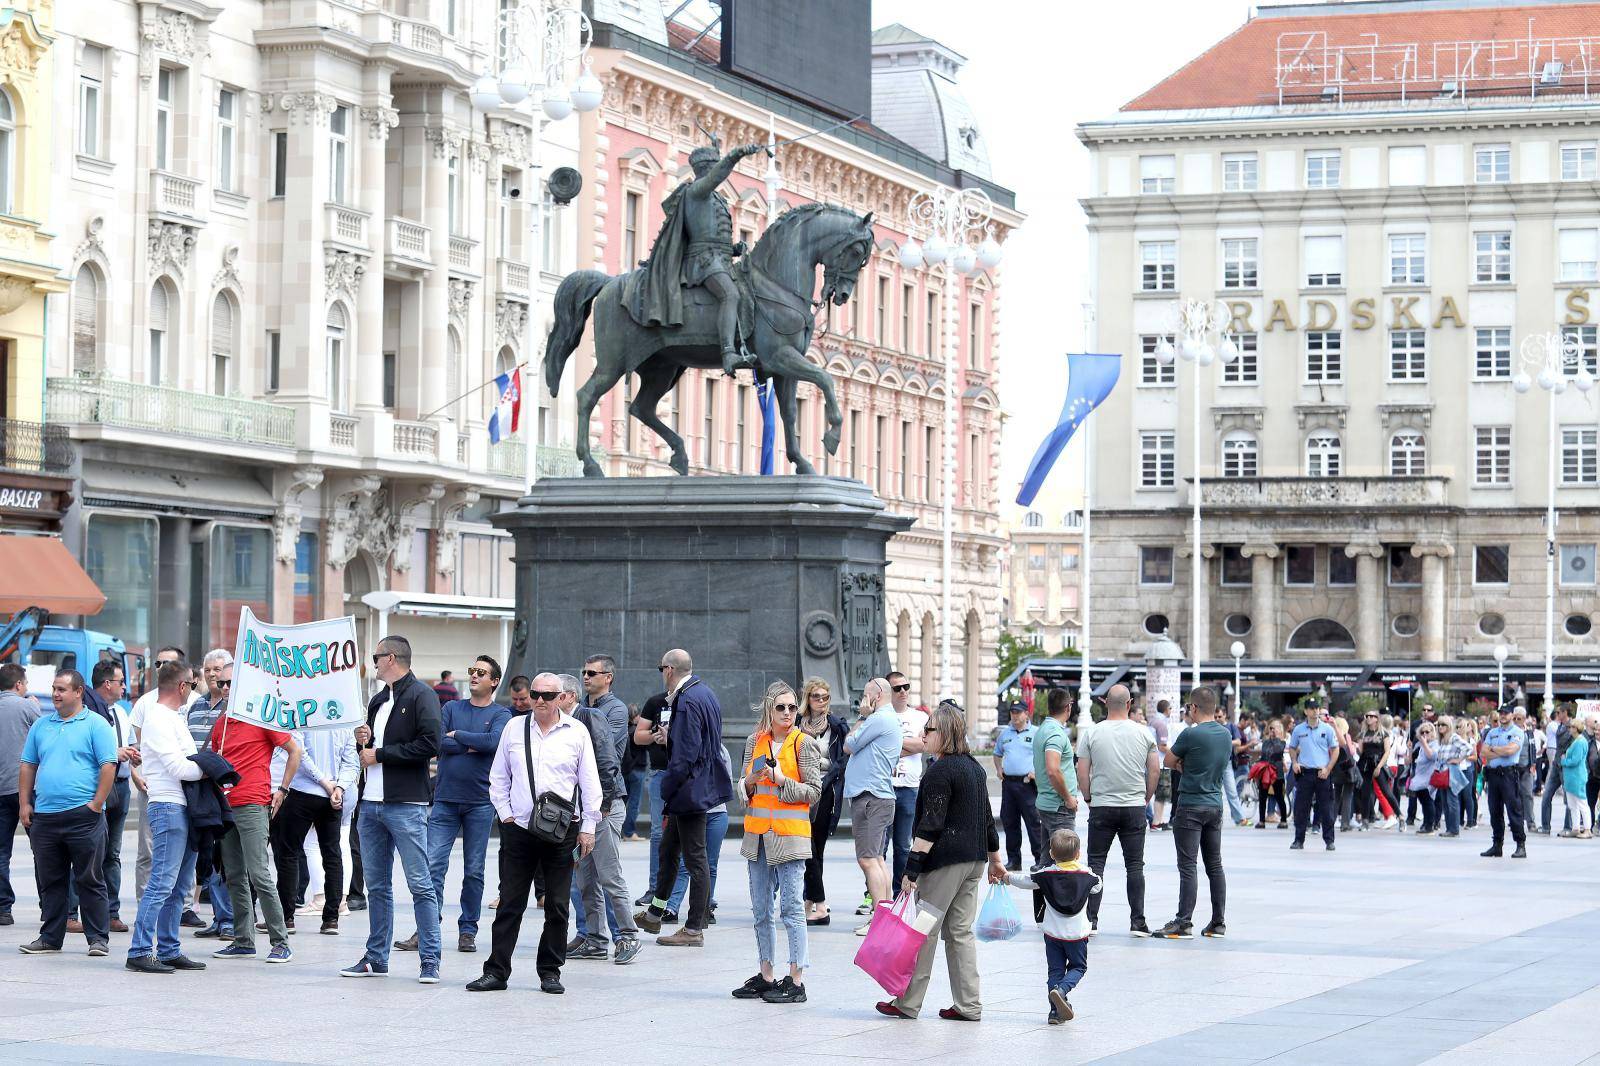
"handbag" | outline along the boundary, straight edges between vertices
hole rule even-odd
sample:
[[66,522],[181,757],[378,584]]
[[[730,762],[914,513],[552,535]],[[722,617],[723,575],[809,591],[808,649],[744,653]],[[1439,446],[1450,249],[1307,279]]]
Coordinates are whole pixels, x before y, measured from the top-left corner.
[[916,894],[913,890],[902,894],[892,903],[880,903],[875,909],[868,932],[854,958],[854,964],[866,973],[892,997],[905,994],[915,972],[917,957],[930,932],[942,917],[942,913],[932,908],[919,907]]
[[1442,767],[1433,771],[1429,779],[1429,786],[1436,789],[1450,789],[1450,774],[1448,768]]
[[535,838],[552,845],[567,844],[573,826],[577,820],[578,785],[575,781],[572,799],[568,799],[548,792],[540,794],[536,791],[533,761],[531,755],[531,742],[534,715],[530,712],[526,716],[525,760],[530,794],[533,798],[533,806],[527,829]]

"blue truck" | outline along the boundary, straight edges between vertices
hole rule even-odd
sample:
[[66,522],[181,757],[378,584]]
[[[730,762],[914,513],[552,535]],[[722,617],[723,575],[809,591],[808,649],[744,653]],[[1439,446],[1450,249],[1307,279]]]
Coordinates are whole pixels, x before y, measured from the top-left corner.
[[[122,665],[127,683],[126,700],[133,701],[143,691],[145,656],[136,652],[129,652],[121,639],[98,631],[47,624],[48,613],[37,607],[30,607],[16,613],[0,629],[0,662],[16,662],[28,667],[49,667],[48,675],[65,668],[80,671],[88,685],[94,665],[103,660],[116,661]],[[45,706],[53,706],[48,682],[44,681],[47,671],[30,669],[30,692]]]

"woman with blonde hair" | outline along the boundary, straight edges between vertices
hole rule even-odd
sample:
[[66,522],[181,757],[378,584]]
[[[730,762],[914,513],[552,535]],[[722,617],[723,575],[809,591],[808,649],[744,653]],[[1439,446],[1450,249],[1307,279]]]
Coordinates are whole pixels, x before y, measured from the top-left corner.
[[901,887],[905,891],[916,890],[919,900],[942,912],[918,954],[914,973],[905,994],[876,1005],[877,1012],[893,1018],[916,1019],[930,980],[933,960],[939,940],[943,938],[954,1005],[939,1011],[940,1018],[956,1021],[979,1021],[982,1013],[973,927],[979,908],[979,893],[987,866],[989,882],[1006,881],[984,769],[970,754],[965,713],[959,705],[947,699],[937,706],[926,727],[927,751],[935,760],[923,775],[917,800],[913,841]]
[[[745,743],[740,784],[747,801],[741,855],[747,860],[750,892],[761,970],[732,993],[735,999],[762,999],[769,1003],[806,1003],[804,972],[807,965],[807,931],[803,897],[805,866],[812,853],[810,810],[820,797],[824,755],[821,743],[796,726],[800,713],[799,699],[787,682],[770,683],[760,705],[758,727]],[[778,919],[774,912],[775,895],[788,937],[789,974],[774,982],[775,939]]]
[[811,854],[805,866],[805,908],[807,925],[824,926],[831,922],[823,876],[824,851],[829,838],[836,829],[843,807],[844,769],[848,757],[844,751],[844,741],[849,729],[843,718],[831,712],[831,689],[826,681],[813,676],[805,682],[801,696],[801,707],[797,727],[822,745],[825,752],[819,798],[811,810]]
[[[1440,715],[1437,719],[1439,738],[1434,754],[1436,762],[1435,771],[1445,771],[1449,779],[1448,784],[1437,788],[1435,794],[1436,810],[1442,812],[1445,829],[1441,837],[1459,837],[1461,810],[1461,794],[1467,786],[1461,767],[1461,762],[1471,754],[1471,748],[1457,731],[1454,719],[1447,715]],[[1440,815],[1436,814],[1435,829]]]

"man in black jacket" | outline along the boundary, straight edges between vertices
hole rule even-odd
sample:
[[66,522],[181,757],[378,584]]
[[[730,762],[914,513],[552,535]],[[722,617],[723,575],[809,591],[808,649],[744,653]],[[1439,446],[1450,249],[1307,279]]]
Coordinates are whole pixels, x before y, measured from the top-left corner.
[[440,748],[440,710],[437,694],[411,673],[412,649],[405,637],[390,636],[379,642],[373,657],[375,673],[386,687],[369,701],[366,724],[356,727],[356,742],[366,775],[359,811],[360,847],[368,897],[370,930],[363,959],[340,973],[349,978],[387,975],[393,920],[392,864],[398,852],[414,905],[420,960],[419,983],[438,983],[441,949],[439,906],[427,860],[427,822],[431,797],[429,764]]

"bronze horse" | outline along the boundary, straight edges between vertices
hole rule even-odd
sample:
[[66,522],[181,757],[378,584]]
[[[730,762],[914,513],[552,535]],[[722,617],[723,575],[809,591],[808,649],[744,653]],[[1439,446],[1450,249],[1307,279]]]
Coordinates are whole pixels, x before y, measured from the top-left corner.
[[[735,265],[735,278],[741,291],[740,335],[743,345],[756,356],[758,378],[772,378],[782,419],[786,449],[797,474],[816,472],[800,450],[797,428],[797,381],[815,384],[824,397],[827,428],[823,442],[830,455],[837,451],[843,422],[829,374],[804,358],[812,337],[817,309],[844,305],[852,296],[858,275],[875,246],[871,218],[835,205],[810,204],[787,210],[766,230],[752,251]],[[685,323],[677,328],[639,326],[623,305],[627,274],[613,277],[599,270],[581,270],[566,276],[557,290],[544,364],[546,384],[554,397],[567,361],[579,343],[592,310],[594,320],[595,370],[577,392],[577,449],[586,477],[605,476],[589,445],[591,413],[602,397],[629,373],[638,373],[641,385],[627,410],[667,442],[672,451],[671,468],[681,475],[689,471],[683,439],[657,416],[657,405],[688,368],[721,369],[715,299],[699,288],[685,291]],[[821,298],[813,300],[818,266],[824,270]]]

